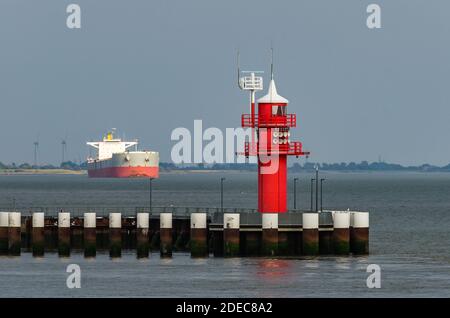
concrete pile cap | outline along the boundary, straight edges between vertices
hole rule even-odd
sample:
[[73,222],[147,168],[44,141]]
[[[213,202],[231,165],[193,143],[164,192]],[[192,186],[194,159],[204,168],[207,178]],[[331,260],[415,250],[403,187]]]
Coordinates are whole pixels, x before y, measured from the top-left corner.
[[164,212],[165,213],[160,213],[160,228],[165,229],[171,229],[172,227],[172,213],[168,213]]
[[109,227],[112,228],[121,228],[122,222],[121,217],[121,213],[110,213],[109,216]]
[[92,213],[93,212],[89,213],[84,213],[84,225],[83,223],[84,228],[96,228],[96,213]]
[[205,213],[193,213],[191,214],[190,223],[191,229],[206,229],[207,225],[207,214]]
[[137,228],[140,229],[148,229],[149,227],[149,213],[137,213]]
[[36,212],[32,214],[32,227],[35,228],[40,228],[44,227],[45,223],[44,219],[45,217],[43,212]]
[[333,211],[333,224],[334,228],[343,228],[343,229],[351,227],[350,226],[350,212],[348,211]]
[[8,227],[9,225],[9,212],[0,212],[0,227]]
[[262,228],[265,229],[278,229],[278,213],[262,213]]
[[357,228],[369,228],[369,212],[361,212],[353,211],[351,212],[350,213],[350,227]]
[[58,227],[62,228],[66,228],[70,227],[70,213],[68,212],[59,212],[58,215]]
[[224,213],[224,220],[223,225],[224,229],[239,229],[240,227],[240,214],[236,213]]
[[317,213],[303,213],[302,216],[302,225],[303,229],[318,229],[319,227],[319,214]]
[[8,223],[9,223],[8,226],[11,227],[21,227],[21,213],[19,212],[9,212]]

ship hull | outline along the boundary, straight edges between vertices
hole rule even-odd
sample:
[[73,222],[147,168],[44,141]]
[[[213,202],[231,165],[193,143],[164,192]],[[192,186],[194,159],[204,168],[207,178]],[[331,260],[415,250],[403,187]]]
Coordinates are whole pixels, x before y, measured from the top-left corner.
[[116,153],[112,155],[112,159],[96,160],[88,163],[88,176],[94,178],[159,178],[159,154],[156,152],[126,152],[124,153]]
[[92,169],[88,170],[88,176],[92,178],[152,178],[159,178],[159,171],[158,167],[108,167],[106,168]]

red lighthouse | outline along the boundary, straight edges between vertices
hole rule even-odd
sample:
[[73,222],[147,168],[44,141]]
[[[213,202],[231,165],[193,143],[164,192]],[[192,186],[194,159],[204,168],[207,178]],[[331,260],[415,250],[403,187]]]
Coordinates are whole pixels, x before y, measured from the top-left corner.
[[[241,120],[242,127],[250,127],[256,131],[256,141],[254,138],[254,133],[252,131],[252,141],[245,143],[245,156],[257,155],[258,159],[258,211],[262,213],[267,213],[274,214],[287,212],[287,156],[291,155],[300,156],[310,154],[302,150],[302,143],[297,141],[291,141],[290,136],[290,129],[297,126],[296,115],[287,113],[288,100],[278,94],[272,72],[269,86],[268,93],[257,101],[258,105],[258,114],[254,113],[254,100],[252,97],[251,114],[243,114]],[[262,78],[255,77],[252,73],[252,77],[260,80],[262,85]],[[270,218],[268,214],[266,219],[271,223]],[[240,82],[245,82],[246,76]],[[272,221],[277,222],[277,218]]]

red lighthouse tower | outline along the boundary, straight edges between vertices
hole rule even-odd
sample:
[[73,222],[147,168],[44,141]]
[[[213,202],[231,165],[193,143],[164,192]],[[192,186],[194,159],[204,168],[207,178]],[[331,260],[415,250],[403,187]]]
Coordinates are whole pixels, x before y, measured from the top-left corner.
[[[287,113],[288,100],[278,94],[272,72],[268,90],[268,93],[257,101],[258,105],[258,113],[254,114],[254,100],[252,97],[251,114],[243,114],[241,120],[242,127],[252,128],[252,141],[245,143],[245,156],[257,155],[258,159],[258,211],[262,213],[275,214],[287,212],[287,156],[291,155],[300,156],[310,154],[302,150],[302,143],[297,141],[291,141],[290,136],[290,129],[297,126],[296,115]],[[278,224],[278,219],[276,214],[272,219],[267,215],[263,215],[263,228],[265,220]],[[256,141],[254,137],[253,129],[256,133]],[[246,76],[240,81],[245,82]],[[256,78],[253,73],[252,78]],[[262,78],[259,78],[262,83]]]

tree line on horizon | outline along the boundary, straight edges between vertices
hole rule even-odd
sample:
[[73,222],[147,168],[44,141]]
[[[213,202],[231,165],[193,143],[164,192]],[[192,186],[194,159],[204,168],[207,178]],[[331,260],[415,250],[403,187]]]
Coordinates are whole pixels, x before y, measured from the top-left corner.
[[[359,163],[352,162],[348,163],[343,162],[339,163],[319,163],[307,162],[303,164],[295,163],[287,169],[291,172],[295,172],[314,171],[317,165],[321,171],[394,171],[439,172],[450,172],[450,164],[441,167],[428,164],[424,164],[417,166],[404,166],[400,164],[381,162],[371,162],[363,161]],[[257,171],[257,164],[243,163],[203,164],[178,164],[161,162],[159,166],[162,171],[182,170],[230,170],[253,171]],[[45,164],[36,166],[28,163],[16,164],[17,163],[5,164],[0,161],[0,170],[16,170],[39,169],[56,169],[79,170],[87,170],[87,161],[80,164],[70,161],[62,163],[58,166],[50,164]]]
[[5,164],[1,162],[0,163],[0,170],[18,170],[37,169],[48,170],[52,169],[56,169],[79,170],[83,170],[87,169],[87,163],[85,162],[78,164],[74,162],[70,161],[68,161],[60,164],[59,166],[50,164],[34,165],[27,163],[15,164],[17,163]]

